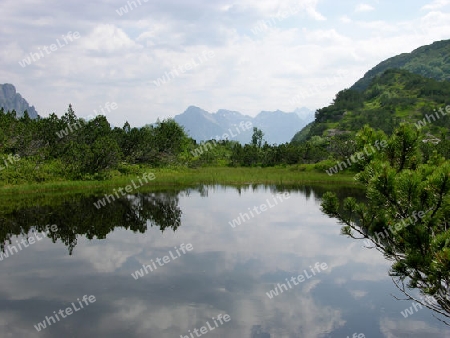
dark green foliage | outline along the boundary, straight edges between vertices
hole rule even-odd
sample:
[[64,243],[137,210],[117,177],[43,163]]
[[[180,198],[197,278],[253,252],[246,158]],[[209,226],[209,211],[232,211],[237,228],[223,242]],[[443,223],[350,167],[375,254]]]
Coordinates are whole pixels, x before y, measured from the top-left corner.
[[[315,121],[294,137],[293,141],[308,140],[315,136],[325,136],[331,131],[338,131],[355,132],[360,129],[366,124],[373,128],[383,130],[386,134],[391,134],[395,128],[403,122],[415,123],[422,120],[436,109],[444,108],[450,104],[450,82],[446,81],[440,82],[417,75],[404,70],[388,69],[382,74],[373,78],[371,82],[363,92],[349,89],[339,92],[330,106],[317,110]],[[450,126],[450,120],[447,116],[427,125],[423,130],[435,135],[440,133],[442,128],[447,130]]]
[[344,114],[348,110],[355,110],[359,109],[363,107],[363,95],[356,91],[346,89],[339,92],[331,105],[323,108],[316,111],[316,118],[315,122],[337,122],[341,120]]
[[253,167],[254,166],[267,167],[279,165],[287,165],[309,163],[316,163],[330,156],[329,152],[327,148],[328,143],[323,140],[313,140],[298,145],[290,143],[288,143],[277,145],[270,145],[266,143],[260,148],[252,144],[247,144],[243,146],[239,144],[233,145],[230,161],[230,165],[235,166]]
[[259,148],[261,148],[264,134],[261,130],[255,127],[253,127],[252,144],[253,145]]
[[47,118],[30,119],[26,116],[17,119],[14,112],[6,113],[0,109],[0,155],[17,154],[21,156],[21,160],[14,167],[0,172],[0,182],[11,184],[38,181],[69,179],[107,179],[113,171],[127,173],[126,166],[139,165],[162,166],[178,165],[191,167],[206,166],[243,166],[247,167],[258,166],[265,167],[303,163],[316,163],[329,157],[328,141],[318,136],[303,144],[292,144],[270,145],[263,141],[264,131],[255,128],[251,144],[242,145],[234,141],[224,140],[219,141],[213,140],[200,144],[187,137],[183,129],[172,119],[160,120],[154,125],[148,125],[141,128],[133,128],[127,121],[122,128],[112,128],[105,116],[98,116],[88,121],[77,117],[71,105],[60,119],[53,113]]
[[[324,195],[322,210],[330,216],[337,218],[343,223],[342,233],[354,237],[371,239],[374,246],[384,253],[386,257],[394,261],[390,274],[396,277],[400,283],[407,279],[409,286],[421,288],[423,292],[434,295],[438,292],[448,293],[447,282],[450,271],[450,222],[450,162],[446,160],[430,149],[430,145],[424,146],[420,134],[413,125],[401,124],[387,141],[387,151],[377,153],[367,162],[363,171],[356,176],[357,180],[366,187],[367,202],[357,204],[354,198],[347,198],[341,206],[335,195],[331,193]],[[365,142],[382,136],[372,129],[367,127],[359,133],[359,138]]]
[[374,78],[380,75],[389,69],[404,69],[408,71],[422,76],[440,81],[446,80],[450,81],[450,40],[444,40],[442,41],[435,42],[431,45],[423,46],[415,50],[411,53],[405,53],[388,59],[378,65],[366,73],[363,78],[354,84],[351,89],[362,92],[366,90]]
[[189,165],[192,167],[207,166],[216,166],[214,167],[223,166],[229,164],[231,160],[231,155],[234,147],[240,143],[236,142],[237,141],[223,140],[218,141],[214,140],[210,140],[212,141],[204,142],[194,147],[199,150],[197,154],[196,153],[195,159],[190,161]]
[[[70,105],[65,114],[60,119],[53,113],[47,118],[31,119],[26,115],[18,119],[13,112],[0,111],[0,156],[4,158],[11,154],[20,155],[21,160],[5,170],[0,170],[0,182],[10,184],[70,179],[105,179],[116,173],[127,173],[127,166],[185,166],[189,167],[210,166],[225,166],[262,167],[283,166],[299,164],[315,164],[315,170],[324,171],[348,159],[354,154],[373,144],[386,138],[386,134],[390,135],[397,121],[388,111],[395,109],[395,105],[406,106],[415,100],[393,97],[393,89],[388,96],[384,85],[391,82],[396,83],[396,78],[405,76],[412,81],[418,80],[415,75],[407,73],[390,72],[371,88],[372,92],[383,92],[386,97],[382,101],[384,106],[373,107],[371,115],[364,114],[364,94],[348,90],[340,92],[332,106],[317,111],[318,118],[335,120],[338,115],[341,120],[340,125],[350,130],[363,129],[362,133],[347,132],[334,128],[334,134],[328,130],[325,136],[321,136],[327,127],[328,123],[314,123],[310,125],[310,134],[304,142],[296,140],[290,143],[270,145],[263,141],[263,131],[255,128],[251,144],[242,145],[234,141],[224,140],[219,141],[213,140],[200,144],[187,137],[182,127],[170,119],[159,121],[154,125],[148,125],[141,128],[133,128],[127,121],[122,128],[117,127],[112,129],[106,117],[98,116],[89,121],[78,118]],[[437,128],[436,143],[422,143],[421,148],[424,157],[431,158],[437,154],[448,158],[450,151],[448,135],[448,120],[443,118],[432,123],[434,127],[426,126],[421,129],[421,138],[434,140],[433,135],[423,135]],[[381,132],[375,133],[376,137],[371,139],[363,139],[365,125],[379,125]],[[350,165],[348,169],[361,172],[371,157]],[[347,105],[357,110],[349,111],[352,118],[348,118],[342,113]],[[387,148],[385,152],[395,158],[399,155]],[[300,138],[305,139],[305,133]],[[405,161],[411,160],[405,156]]]
[[[181,154],[189,149],[191,142],[182,129],[175,121],[168,119],[158,123],[153,127],[133,128],[127,123],[121,128],[112,129],[105,116],[98,116],[88,122],[77,117],[71,105],[66,112],[60,119],[53,113],[47,118],[30,119],[26,114],[20,118],[16,118],[15,112],[5,112],[0,108],[0,154],[2,159],[11,154],[20,156],[21,160],[12,166],[0,171],[0,181],[7,183],[17,183],[25,181],[38,181],[56,179],[102,179],[108,176],[110,171],[118,168],[120,163],[124,161],[129,164],[147,164],[156,166],[177,163]],[[49,175],[52,167],[55,175]]]

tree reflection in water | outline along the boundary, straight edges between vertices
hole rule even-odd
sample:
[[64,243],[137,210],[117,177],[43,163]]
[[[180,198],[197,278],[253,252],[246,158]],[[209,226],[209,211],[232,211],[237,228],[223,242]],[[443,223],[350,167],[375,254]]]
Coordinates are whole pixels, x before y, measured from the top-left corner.
[[89,239],[105,239],[107,235],[117,227],[137,232],[144,233],[147,229],[148,225],[157,227],[162,231],[169,229],[176,231],[181,224],[181,216],[182,212],[178,204],[180,191],[166,191],[132,195],[125,196],[98,210],[94,205],[98,197],[73,196],[67,197],[61,201],[43,205],[37,205],[29,207],[22,207],[7,211],[0,211],[0,241],[1,249],[4,250],[7,245],[12,243],[13,238],[20,236],[26,237],[34,231],[41,232],[45,231],[48,224],[56,224],[59,229],[55,232],[48,232],[48,236],[54,242],[59,240],[67,246],[70,254],[72,254],[79,236],[84,236]]

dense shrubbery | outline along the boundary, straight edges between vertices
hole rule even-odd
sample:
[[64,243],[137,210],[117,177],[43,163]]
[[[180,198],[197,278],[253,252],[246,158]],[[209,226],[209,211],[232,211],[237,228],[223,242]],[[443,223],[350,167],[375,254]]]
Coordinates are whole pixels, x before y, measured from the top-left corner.
[[[128,175],[138,171],[140,166],[151,167],[167,167],[180,166],[194,168],[205,166],[215,166],[270,167],[303,164],[315,164],[315,170],[323,171],[363,149],[365,145],[372,145],[358,138],[358,133],[347,132],[325,137],[313,136],[306,141],[272,145],[264,141],[262,131],[255,128],[251,143],[242,145],[235,141],[225,140],[218,141],[214,140],[200,144],[188,137],[181,126],[171,119],[159,121],[154,125],[140,128],[132,128],[127,121],[122,128],[112,128],[104,115],[88,121],[78,118],[70,105],[68,111],[59,119],[54,113],[47,118],[30,119],[27,114],[17,119],[14,112],[5,112],[0,108],[0,183],[9,184],[66,180],[102,180],[118,175]],[[450,140],[446,140],[447,135],[443,132],[440,144],[423,143],[423,153],[430,158],[436,152],[448,158],[450,154]],[[387,125],[380,133],[390,131],[392,125],[387,115],[381,115],[373,118],[382,118]],[[342,93],[338,95],[347,105],[349,100],[354,100],[355,96]],[[356,115],[352,120],[352,126],[363,127],[363,121]],[[17,155],[21,160],[10,164],[7,159],[9,155]],[[361,165],[351,165],[351,170],[357,171],[362,170]]]
[[[192,139],[188,137],[181,126],[171,119],[159,121],[154,125],[140,128],[132,128],[127,121],[122,128],[112,128],[105,116],[98,116],[88,121],[77,117],[70,105],[67,112],[59,118],[53,113],[47,118],[30,119],[26,113],[20,118],[16,118],[15,112],[5,112],[0,108],[0,182],[11,184],[64,180],[102,180],[118,174],[131,174],[140,166],[162,167],[173,166],[181,166],[193,168],[204,166],[265,166],[288,165],[302,163],[315,163],[328,157],[327,146],[321,139],[298,144],[269,145],[263,141],[263,134],[261,130],[255,130],[252,144],[242,145],[234,141],[224,140],[198,144]],[[20,156],[19,161],[2,169],[2,163],[9,154]]]
[[228,140],[214,141],[198,144],[186,135],[182,127],[170,119],[159,121],[154,125],[140,128],[132,128],[127,121],[122,128],[112,128],[105,116],[98,116],[88,121],[77,117],[70,105],[67,112],[59,118],[53,113],[47,118],[30,119],[27,114],[17,119],[15,112],[5,112],[0,109],[0,159],[11,154],[20,156],[20,161],[0,171],[0,181],[7,184],[15,184],[27,182],[35,182],[88,179],[102,180],[117,174],[130,174],[135,167],[144,166],[158,167],[179,166],[194,168],[204,166],[240,166],[249,167],[253,166],[264,167],[319,162],[330,157],[330,142],[320,137],[299,144],[289,143],[277,145],[269,145],[263,139],[263,131],[255,129],[251,144],[242,145],[237,142]]
[[5,112],[0,108],[0,159],[5,158],[10,154],[20,155],[20,161],[11,165],[0,171],[0,181],[12,184],[27,181],[44,181],[60,179],[100,179],[107,178],[112,170],[119,169],[123,163],[130,165],[144,164],[154,166],[169,165],[173,163],[179,163],[182,154],[188,151],[193,142],[187,136],[181,127],[171,119],[159,122],[154,126],[139,128],[131,128],[127,122],[123,128],[112,128],[105,116],[98,116],[89,121],[77,117],[70,105],[68,111],[59,119],[54,113],[47,118],[30,119],[27,114],[20,118],[16,118],[15,112]]
[[[364,91],[359,91],[348,89],[339,92],[331,105],[317,110],[315,122],[308,126],[309,130],[301,132],[294,136],[293,141],[307,140],[314,136],[324,136],[330,129],[355,132],[367,124],[374,129],[379,129],[390,135],[403,121],[413,123],[424,118],[428,114],[432,114],[434,110],[444,107],[450,103],[450,82],[446,81],[440,82],[417,75],[404,70],[389,69],[382,74],[376,77]],[[450,126],[450,118],[446,117],[426,126],[426,131],[435,134],[440,133],[441,128],[448,130]]]

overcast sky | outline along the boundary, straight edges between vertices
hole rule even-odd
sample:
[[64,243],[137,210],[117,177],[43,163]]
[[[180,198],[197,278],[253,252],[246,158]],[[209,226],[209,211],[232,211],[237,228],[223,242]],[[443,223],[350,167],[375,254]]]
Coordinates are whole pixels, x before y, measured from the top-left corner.
[[[0,83],[12,83],[42,117],[54,112],[61,116],[71,102],[78,116],[84,117],[98,112],[108,103],[117,103],[117,109],[104,110],[111,123],[121,126],[127,119],[134,127],[182,113],[191,104],[212,112],[222,109],[235,110],[253,116],[264,110],[292,111],[297,107],[320,108],[330,103],[338,91],[349,87],[368,70],[384,59],[436,41],[450,38],[450,0],[416,1],[291,0],[280,1],[270,0],[147,0],[102,0],[96,1],[76,0],[0,0]],[[157,82],[165,76],[165,83]]]

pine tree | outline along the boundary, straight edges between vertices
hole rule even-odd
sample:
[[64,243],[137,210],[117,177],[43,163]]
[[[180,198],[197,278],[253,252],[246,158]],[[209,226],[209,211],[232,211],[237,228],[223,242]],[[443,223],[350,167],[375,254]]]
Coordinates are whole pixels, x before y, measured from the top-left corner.
[[[362,172],[356,175],[356,180],[366,187],[367,202],[359,203],[352,197],[346,198],[341,205],[335,194],[327,192],[323,197],[322,210],[331,217],[337,218],[343,225],[341,233],[356,238],[370,239],[373,245],[388,258],[394,261],[390,273],[395,279],[398,286],[406,280],[409,287],[419,288],[428,295],[447,295],[450,288],[450,161],[445,159],[435,151],[426,162],[419,149],[423,138],[411,125],[404,124],[397,128],[394,133],[388,140],[388,145],[385,151],[376,153]],[[435,309],[450,312],[450,303],[446,298],[438,297],[439,304]],[[359,136],[370,141],[371,128],[365,128]]]

